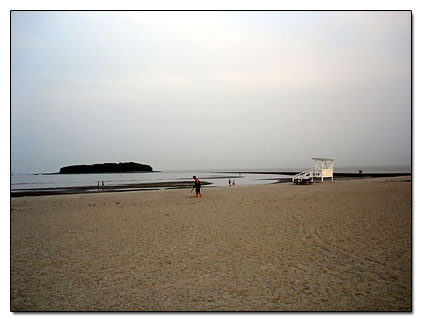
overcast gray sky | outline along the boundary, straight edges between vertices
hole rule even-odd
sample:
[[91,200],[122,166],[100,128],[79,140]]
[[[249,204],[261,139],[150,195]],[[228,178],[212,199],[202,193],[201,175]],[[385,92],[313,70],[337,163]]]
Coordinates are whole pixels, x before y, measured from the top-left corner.
[[156,170],[183,169],[282,168],[312,165],[311,157],[335,157],[337,166],[411,166],[411,12],[12,12],[11,37],[11,149],[12,173],[27,172],[53,172],[66,165],[106,162],[134,161],[149,164]]

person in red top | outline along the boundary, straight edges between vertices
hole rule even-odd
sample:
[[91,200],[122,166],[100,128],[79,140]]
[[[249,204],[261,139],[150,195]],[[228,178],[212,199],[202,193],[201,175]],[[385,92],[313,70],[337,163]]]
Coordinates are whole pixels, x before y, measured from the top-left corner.
[[202,195],[200,191],[201,185],[200,181],[199,180],[196,176],[193,176],[194,181],[194,185],[193,187],[195,188],[196,192],[196,197],[198,197],[198,194],[202,199]]

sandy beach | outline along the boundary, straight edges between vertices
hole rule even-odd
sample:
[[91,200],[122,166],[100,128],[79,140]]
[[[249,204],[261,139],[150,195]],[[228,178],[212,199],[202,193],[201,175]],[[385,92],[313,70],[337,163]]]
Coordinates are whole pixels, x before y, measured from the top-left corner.
[[412,311],[411,200],[411,176],[400,177],[326,181],[308,186],[285,184],[204,188],[202,200],[186,189],[152,191],[23,197],[11,198],[11,311],[408,311]]

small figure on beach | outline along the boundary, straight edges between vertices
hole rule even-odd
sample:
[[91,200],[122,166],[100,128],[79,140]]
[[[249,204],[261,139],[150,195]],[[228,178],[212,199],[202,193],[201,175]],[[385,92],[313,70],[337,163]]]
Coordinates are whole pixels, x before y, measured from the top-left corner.
[[194,181],[194,185],[193,188],[195,188],[196,193],[196,197],[198,197],[198,194],[201,199],[202,197],[202,195],[200,191],[201,185],[201,184],[199,180],[196,176],[193,176]]
[[104,191],[104,181],[102,181],[102,188]]
[[233,180],[232,185],[235,186],[235,180]]
[[362,176],[362,170],[359,169],[359,174],[361,178]]
[[231,179],[229,179],[229,186],[231,186]]

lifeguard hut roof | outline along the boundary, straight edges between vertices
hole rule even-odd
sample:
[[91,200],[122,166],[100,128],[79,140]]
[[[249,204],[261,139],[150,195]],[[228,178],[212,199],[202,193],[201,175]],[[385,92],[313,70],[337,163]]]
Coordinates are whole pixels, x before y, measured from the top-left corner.
[[314,160],[320,160],[329,161],[333,161],[336,159],[326,158],[311,158]]

